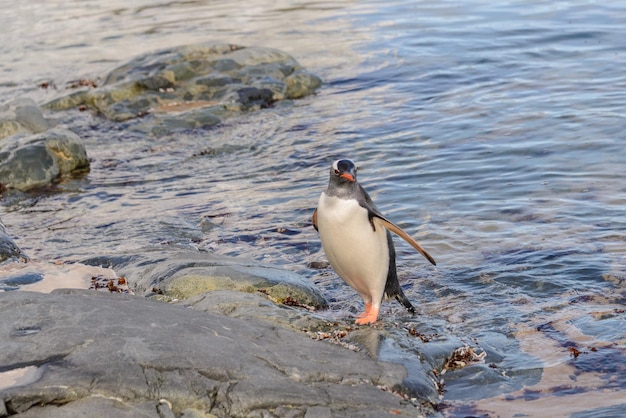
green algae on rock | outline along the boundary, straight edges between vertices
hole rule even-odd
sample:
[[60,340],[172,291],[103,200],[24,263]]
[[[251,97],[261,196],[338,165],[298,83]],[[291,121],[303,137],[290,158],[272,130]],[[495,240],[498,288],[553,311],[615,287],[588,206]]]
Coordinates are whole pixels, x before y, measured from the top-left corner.
[[283,269],[263,265],[251,260],[214,255],[209,253],[176,249],[165,250],[158,249],[129,254],[93,257],[83,261],[84,264],[111,267],[120,275],[125,277],[135,293],[147,295],[157,293],[159,298],[167,301],[178,300],[185,300],[204,293],[219,290],[234,290],[251,293],[263,294],[274,302],[282,304],[295,304],[299,306],[314,308],[327,308],[327,302],[319,290],[300,275]]
[[[300,98],[313,93],[321,84],[320,78],[304,69],[293,57],[277,49],[258,47],[245,47],[222,43],[209,43],[198,45],[177,47],[143,55],[111,71],[105,78],[104,84],[98,88],[76,92],[49,102],[46,106],[51,109],[62,110],[83,106],[90,108],[110,120],[120,122],[152,114],[152,118],[142,130],[157,135],[178,128],[195,128],[212,126],[231,114],[268,107],[277,101]],[[171,123],[174,118],[180,123]]]
[[44,117],[39,106],[30,98],[19,98],[0,106],[0,187],[7,189],[15,189],[23,191],[48,185],[57,178],[75,171],[88,169],[89,163],[84,145],[79,137],[68,129],[54,128],[55,122]]

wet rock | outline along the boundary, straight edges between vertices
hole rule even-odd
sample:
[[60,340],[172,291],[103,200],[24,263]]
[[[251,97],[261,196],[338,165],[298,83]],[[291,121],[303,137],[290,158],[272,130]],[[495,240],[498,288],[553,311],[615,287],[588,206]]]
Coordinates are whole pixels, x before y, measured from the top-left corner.
[[40,109],[32,99],[26,98],[18,98],[4,105],[0,106],[0,139],[5,138],[20,133],[31,134],[36,133],[40,133],[52,127],[54,122],[44,117]]
[[248,109],[252,107],[257,106],[261,108],[267,108],[272,104],[273,100],[273,94],[271,90],[264,88],[265,89],[260,89],[253,87],[246,87],[248,88],[243,88],[237,91],[239,97],[239,101],[244,107]]
[[46,294],[23,292],[0,292],[0,362],[3,372],[28,367],[38,368],[34,379],[0,390],[0,399],[9,414],[19,413],[21,417],[136,416],[154,417],[171,416],[183,417],[316,416],[372,416],[415,416],[434,412],[430,408],[408,404],[399,396],[381,388],[400,388],[405,373],[402,367],[375,361],[365,355],[323,342],[257,318],[241,319],[159,302],[141,297],[76,290],[64,290]]
[[[193,109],[205,109],[220,121],[224,118],[237,113],[269,107],[277,101],[300,98],[313,93],[321,84],[320,78],[304,69],[293,57],[281,51],[269,48],[239,46],[220,43],[208,43],[199,45],[174,48],[143,55],[116,69],[107,75],[102,86],[55,99],[46,105],[50,109],[60,110],[86,106],[109,119],[120,122],[152,115],[134,126],[135,130],[156,135],[160,135],[175,130],[211,126],[216,119],[205,117],[207,124],[189,112]],[[177,125],[165,120],[172,112],[176,113]]]
[[89,163],[84,145],[78,136],[69,130],[58,128],[53,128],[42,133],[19,138],[15,137],[7,138],[0,142],[0,183],[6,188],[24,191],[38,187],[46,186],[59,177],[77,171],[88,169]]
[[[359,350],[371,358],[402,366],[408,372],[400,381],[407,401],[415,404],[436,405],[440,399],[442,386],[434,370],[443,371],[449,355],[463,343],[454,338],[435,337],[428,343],[418,342],[408,329],[382,323],[377,327],[353,327],[350,321],[330,321],[323,314],[311,310],[327,305],[320,292],[301,277],[290,272],[260,265],[256,262],[181,249],[165,250],[160,249],[143,253],[95,257],[82,263],[113,268],[118,275],[125,276],[130,286],[136,293],[210,313],[246,320],[265,320],[277,326],[298,332],[305,332],[313,338],[332,341],[345,348]],[[411,329],[430,330],[428,318],[406,317],[406,323]],[[417,345],[419,349],[406,349]]]
[[286,96],[292,99],[300,98],[310,94],[311,91],[316,89],[316,81],[314,76],[313,76],[305,70],[297,70],[285,78],[285,82],[287,86],[287,91]]
[[276,305],[261,294],[227,290],[217,290],[197,295],[176,303],[198,310],[227,316],[244,320],[253,319],[260,319],[268,321],[276,325],[300,332],[304,329],[321,329],[328,328],[326,319],[298,307],[289,307],[285,305]]
[[3,262],[9,259],[14,259],[23,261],[27,261],[28,258],[21,250],[13,240],[8,234],[5,226],[0,219],[0,262]]
[[167,300],[178,299],[184,300],[203,293],[218,290],[236,290],[251,293],[261,293],[277,303],[285,303],[313,308],[327,307],[327,303],[319,290],[301,276],[286,270],[262,265],[255,261],[214,255],[209,253],[175,249],[173,250],[156,250],[135,254],[116,255],[96,257],[83,260],[84,264],[114,268],[117,274],[125,277],[128,281],[129,287],[137,294],[149,295],[156,292]]

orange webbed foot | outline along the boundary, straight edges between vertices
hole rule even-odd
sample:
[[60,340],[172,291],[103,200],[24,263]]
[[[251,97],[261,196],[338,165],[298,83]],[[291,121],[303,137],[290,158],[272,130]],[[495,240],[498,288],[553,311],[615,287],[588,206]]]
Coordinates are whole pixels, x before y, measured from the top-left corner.
[[372,307],[372,304],[370,303],[365,303],[365,311],[357,316],[357,318],[364,318],[368,316]]
[[366,304],[365,308],[365,312],[357,317],[356,324],[361,325],[369,324],[376,322],[379,313],[379,309],[374,307],[370,304]]

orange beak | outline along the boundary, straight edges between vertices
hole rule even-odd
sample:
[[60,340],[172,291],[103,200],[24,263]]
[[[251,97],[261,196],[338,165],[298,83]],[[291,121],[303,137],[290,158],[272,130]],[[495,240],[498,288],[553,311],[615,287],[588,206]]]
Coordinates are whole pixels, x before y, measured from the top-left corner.
[[344,173],[339,176],[347,179],[352,182],[356,180],[354,178],[351,174],[347,173]]

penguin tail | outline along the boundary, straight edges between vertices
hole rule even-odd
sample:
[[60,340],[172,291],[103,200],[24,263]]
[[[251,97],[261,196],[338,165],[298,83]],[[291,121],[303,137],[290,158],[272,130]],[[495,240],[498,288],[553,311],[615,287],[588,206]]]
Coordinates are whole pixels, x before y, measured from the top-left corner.
[[415,309],[414,307],[402,291],[399,291],[401,292],[395,294],[395,299],[407,309],[410,313],[415,314]]
[[385,287],[385,295],[389,298],[393,297],[411,313],[415,314],[415,309],[404,293],[399,283],[396,270],[395,251],[391,234],[389,231],[386,231],[389,251],[389,267]]

